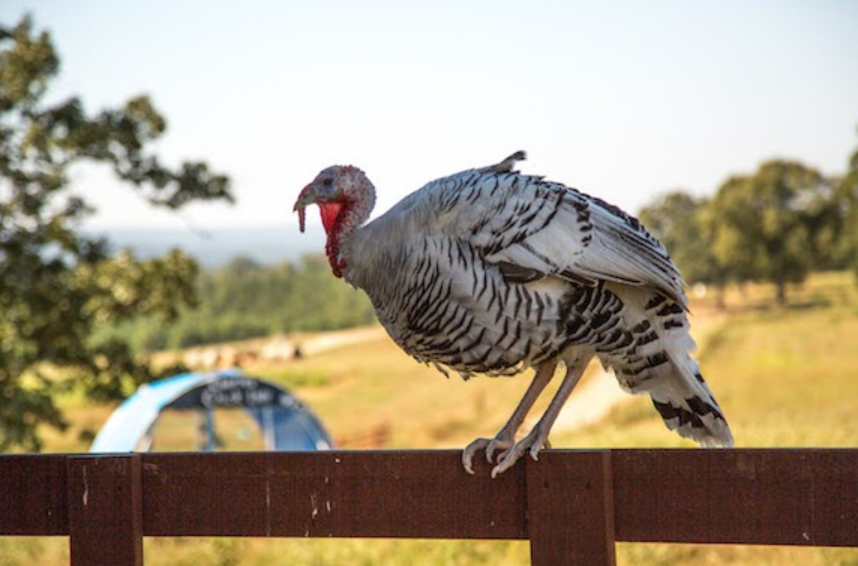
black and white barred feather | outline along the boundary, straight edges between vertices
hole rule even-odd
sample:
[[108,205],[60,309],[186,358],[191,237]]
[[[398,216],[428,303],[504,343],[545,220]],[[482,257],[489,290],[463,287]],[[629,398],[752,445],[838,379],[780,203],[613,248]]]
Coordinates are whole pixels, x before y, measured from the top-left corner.
[[686,300],[680,276],[664,247],[636,219],[610,204],[558,183],[496,167],[471,170],[437,180],[412,193],[384,215],[356,231],[343,250],[346,280],[367,292],[385,329],[406,352],[420,361],[455,371],[467,378],[474,374],[511,375],[555,358],[569,365],[585,363],[594,356],[614,372],[622,387],[632,393],[647,393],[668,427],[705,445],[730,445],[733,441],[724,416],[690,354],[696,347],[688,331]]

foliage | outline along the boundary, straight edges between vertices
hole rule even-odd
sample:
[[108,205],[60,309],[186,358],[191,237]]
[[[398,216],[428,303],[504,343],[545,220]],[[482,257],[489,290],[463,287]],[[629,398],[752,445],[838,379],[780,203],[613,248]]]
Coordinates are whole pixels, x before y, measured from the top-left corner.
[[731,267],[732,275],[739,280],[762,280],[772,282],[778,287],[778,303],[784,303],[786,283],[802,282],[812,268],[825,265],[830,259],[831,242],[840,234],[831,227],[838,221],[834,185],[818,172],[797,162],[774,160],[762,164],[753,175],[733,176],[722,185],[712,203],[711,219],[714,223],[715,238],[713,251],[718,261]]
[[698,199],[680,191],[668,193],[643,209],[640,215],[643,222],[665,245],[687,281],[709,283],[722,288],[727,282],[769,281],[776,285],[778,303],[786,303],[786,284],[802,282],[811,270],[844,269],[851,260],[858,266],[858,152],[843,179],[829,179],[814,169],[794,161],[773,160],[763,163],[754,174],[732,176],[724,182],[712,200]]
[[104,241],[80,235],[77,228],[92,208],[68,186],[68,168],[81,162],[104,163],[154,205],[174,209],[194,201],[231,199],[227,177],[213,173],[201,162],[185,162],[175,170],[165,167],[147,148],[166,130],[166,122],[146,96],[135,97],[123,106],[89,114],[77,96],[50,103],[49,86],[59,70],[59,59],[47,32],[35,32],[27,16],[11,29],[0,28],[0,274],[0,399],[0,452],[16,447],[34,451],[41,445],[36,430],[40,423],[62,428],[66,423],[54,400],[57,393],[75,388],[96,399],[115,398],[152,375],[146,364],[134,356],[126,344],[115,338],[94,343],[90,338],[96,325],[112,325],[140,314],[174,319],[181,305],[194,303],[195,262],[177,251],[163,258],[143,262],[126,253],[110,259]]
[[843,213],[844,223],[842,242],[838,249],[840,257],[850,264],[858,283],[858,149],[856,149],[849,160],[847,172],[840,180],[838,191]]
[[200,298],[196,309],[183,309],[173,324],[165,326],[154,316],[140,316],[119,327],[105,327],[99,334],[103,337],[120,337],[131,342],[137,349],[150,351],[265,336],[275,333],[312,330],[331,330],[369,324],[375,320],[373,309],[366,295],[350,288],[332,276],[326,259],[322,255],[306,257],[296,264],[261,265],[248,258],[238,257],[221,269],[204,272],[199,279],[196,295]]
[[661,240],[680,269],[685,280],[689,282],[697,282],[721,286],[727,282],[727,269],[716,258],[712,249],[712,234],[706,216],[709,204],[707,199],[696,198],[682,191],[678,190],[663,195],[642,210],[639,215],[641,220],[652,233]]
[[[711,309],[692,299],[693,329],[701,346],[701,367],[725,411],[740,446],[777,447],[854,447],[858,441],[858,387],[853,368],[858,367],[858,290],[845,273],[812,274],[801,288],[792,292],[795,305],[785,309],[770,307],[775,291],[770,285],[751,284],[743,297],[734,289],[728,290],[730,302],[737,307],[729,314],[710,318]],[[527,374],[515,379],[444,379],[436,370],[417,364],[386,338],[329,351],[281,366],[284,374],[296,372],[331,376],[328,384],[297,385],[296,395],[310,404],[336,438],[361,436],[383,425],[391,432],[385,446],[414,449],[462,447],[476,435],[493,434],[505,421],[529,383]],[[236,539],[235,546],[216,544],[214,538],[152,538],[145,539],[147,565],[209,564],[237,558],[242,566],[269,564],[530,564],[526,541],[454,541],[323,539]],[[705,564],[737,566],[791,564],[812,566],[858,564],[858,549],[835,548],[623,543],[618,546],[618,564],[683,566]],[[646,396],[627,396],[603,419],[573,430],[557,429],[551,440],[556,447],[583,449],[638,447],[693,447],[693,443],[667,431]],[[8,555],[10,564],[68,565],[67,540],[59,537],[38,539],[0,538],[0,565]],[[530,416],[538,419],[559,383],[554,379]],[[572,397],[583,393],[589,377],[585,377]],[[80,409],[76,414],[87,419],[91,412]],[[65,449],[66,445],[51,444],[52,449]]]

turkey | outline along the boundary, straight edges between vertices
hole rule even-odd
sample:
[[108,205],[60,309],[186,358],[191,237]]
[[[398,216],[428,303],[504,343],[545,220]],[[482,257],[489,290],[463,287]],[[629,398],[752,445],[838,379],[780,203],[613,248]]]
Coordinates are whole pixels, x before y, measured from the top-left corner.
[[[647,232],[637,219],[610,204],[565,185],[515,171],[515,163],[526,157],[519,151],[496,165],[464,171],[429,183],[368,224],[375,201],[375,188],[363,171],[353,166],[332,166],[322,171],[300,194],[294,208],[304,231],[306,206],[318,204],[327,236],[326,253],[334,275],[367,293],[384,328],[403,350],[420,362],[431,364],[447,375],[450,369],[467,379],[475,375],[512,376],[532,367],[536,374],[512,416],[493,438],[478,438],[465,448],[462,459],[465,470],[473,474],[473,458],[481,449],[493,467],[492,477],[506,470],[527,452],[536,460],[540,449],[549,446],[548,436],[555,419],[593,356],[614,373],[621,387],[631,394],[647,393],[668,428],[705,446],[732,446],[732,436],[724,415],[690,354],[696,346],[689,333],[687,302],[678,271],[660,242]],[[554,375],[558,363],[565,367],[565,377],[548,407],[533,429],[516,442],[516,434],[534,403]]]

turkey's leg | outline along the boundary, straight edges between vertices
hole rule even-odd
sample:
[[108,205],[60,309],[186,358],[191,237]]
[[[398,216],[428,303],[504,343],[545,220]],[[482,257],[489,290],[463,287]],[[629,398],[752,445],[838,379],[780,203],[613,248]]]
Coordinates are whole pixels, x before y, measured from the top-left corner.
[[506,450],[513,446],[516,433],[522,424],[532,406],[553,376],[557,365],[557,361],[549,361],[537,366],[535,376],[515,410],[507,422],[493,438],[477,438],[464,449],[462,456],[463,466],[468,473],[473,474],[472,462],[474,454],[485,447],[486,457],[490,464],[495,450]]
[[589,358],[567,367],[567,372],[558,390],[546,411],[533,429],[524,438],[500,455],[500,461],[493,469],[491,473],[493,478],[513,466],[518,459],[528,450],[534,460],[538,460],[538,454],[542,447],[548,445],[548,436],[551,429],[565,403],[582,376],[588,364]]

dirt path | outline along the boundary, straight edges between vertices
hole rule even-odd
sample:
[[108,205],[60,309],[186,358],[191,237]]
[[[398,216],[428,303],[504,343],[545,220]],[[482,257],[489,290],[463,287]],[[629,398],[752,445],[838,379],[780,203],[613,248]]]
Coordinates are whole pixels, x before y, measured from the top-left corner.
[[387,336],[386,332],[382,327],[378,326],[338,331],[327,332],[296,341],[300,346],[301,350],[304,355],[314,355],[325,351],[344,346],[349,345],[378,340]]

